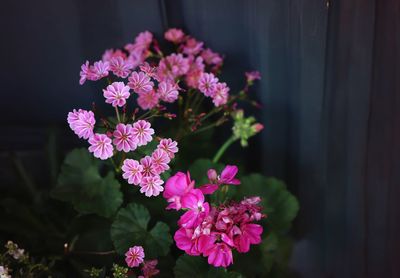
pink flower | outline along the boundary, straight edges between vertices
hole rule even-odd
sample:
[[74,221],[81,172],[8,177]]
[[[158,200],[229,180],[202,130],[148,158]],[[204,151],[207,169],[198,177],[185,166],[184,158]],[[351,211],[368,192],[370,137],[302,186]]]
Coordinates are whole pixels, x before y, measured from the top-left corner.
[[153,35],[152,33],[148,31],[144,31],[144,32],[139,33],[135,40],[136,47],[143,49],[147,49],[150,45],[153,39]]
[[187,54],[188,55],[196,55],[201,51],[203,46],[203,42],[199,42],[195,39],[193,38],[191,38],[187,40],[186,43],[183,48],[183,53]]
[[141,171],[143,177],[155,176],[156,174],[156,172],[154,168],[154,164],[152,158],[149,156],[145,156],[140,160],[140,164],[141,164],[143,171],[142,169],[142,173]]
[[217,53],[212,51],[212,50],[208,48],[204,50],[203,50],[201,54],[201,56],[204,60],[206,64],[211,65],[221,65],[223,61],[222,57]]
[[217,83],[215,89],[215,94],[213,97],[213,102],[216,107],[226,104],[228,100],[229,92],[229,87],[227,87],[226,83]]
[[207,172],[210,184],[206,184],[202,186],[199,188],[203,193],[204,194],[211,194],[215,192],[218,188],[218,186],[223,184],[230,185],[238,185],[240,184],[240,180],[236,179],[235,177],[238,171],[238,170],[237,166],[231,165],[227,165],[222,172],[220,176],[218,176],[216,171],[213,169],[209,169],[208,172]]
[[89,142],[91,146],[89,146],[89,152],[93,153],[96,158],[100,158],[101,160],[105,160],[113,156],[113,147],[111,143],[111,139],[104,134],[100,134],[96,133],[91,137],[89,138]]
[[77,112],[74,108],[73,112],[69,112],[68,115],[67,120],[70,127],[75,133],[80,138],[88,139],[93,133],[94,126],[96,122],[93,112],[80,109]]
[[90,68],[89,63],[87,60],[81,67],[80,76],[80,82],[79,80],[80,85],[82,85],[84,84],[86,80],[91,80],[95,79],[94,73],[92,72]]
[[200,78],[199,81],[198,88],[205,96],[212,97],[215,95],[216,86],[218,82],[218,78],[215,77],[214,74],[210,73],[203,73]]
[[139,98],[138,96],[137,102],[141,109],[145,110],[154,108],[158,105],[159,101],[159,97],[154,90],[147,92],[143,92],[139,93]]
[[111,58],[110,63],[110,70],[117,76],[124,78],[128,77],[132,68],[132,64],[124,60],[122,57],[118,56],[116,57]]
[[250,249],[250,244],[260,244],[261,242],[261,235],[263,231],[263,227],[257,224],[247,223],[245,223],[241,225],[240,230],[240,234],[237,235],[234,239],[235,245],[237,250],[241,253],[245,253],[249,251]]
[[127,57],[125,53],[119,49],[116,49],[114,52],[114,49],[107,49],[102,56],[102,60],[105,62],[110,62],[111,59],[119,57],[125,60]]
[[256,80],[260,80],[261,78],[260,72],[256,71],[251,71],[253,72],[246,72],[245,74],[247,82],[247,83],[251,83]]
[[93,74],[94,79],[92,80],[98,80],[104,77],[108,76],[109,72],[109,62],[98,61],[96,62],[95,62],[93,66],[90,67],[90,69]]
[[200,189],[193,189],[189,192],[181,197],[182,208],[190,209],[186,213],[181,216],[177,224],[185,228],[191,228],[195,227],[200,224],[203,220],[209,213],[209,204],[206,202],[204,202],[204,196]]
[[126,104],[126,100],[130,95],[129,91],[129,87],[127,86],[122,82],[115,82],[110,85],[104,90],[103,89],[103,94],[106,99],[106,103],[112,104],[112,106],[117,107],[117,106],[121,107],[125,105]]
[[153,196],[157,196],[165,189],[161,186],[164,182],[160,179],[160,177],[156,175],[152,176],[147,176],[143,177],[141,182],[140,185],[141,189],[140,190],[141,193],[145,193],[145,196],[149,197]]
[[140,70],[146,74],[150,77],[156,78],[154,77],[156,77],[156,73],[157,69],[158,68],[150,66],[150,64],[146,62],[145,62],[141,65],[140,66]]
[[178,152],[177,142],[172,140],[173,139],[167,138],[169,139],[162,139],[159,143],[157,147],[157,148],[162,150],[166,152],[171,159],[174,158],[175,155],[174,154]]
[[168,179],[165,186],[165,190],[162,196],[170,203],[166,209],[172,209],[179,210],[182,208],[181,201],[181,197],[191,191],[194,187],[194,181],[191,181],[189,173],[185,174],[181,172],[177,172],[176,174]]
[[155,260],[144,261],[142,268],[142,270],[143,276],[139,276],[139,278],[149,278],[156,275],[160,272],[156,267],[158,263],[158,261],[157,259],[153,259]]
[[138,142],[138,146],[146,145],[147,143],[152,141],[152,135],[154,134],[154,130],[151,128],[151,124],[148,122],[144,120],[139,120],[133,124],[132,132],[135,137],[137,138]]
[[216,267],[227,267],[231,264],[233,263],[233,258],[231,249],[227,244],[223,243],[217,243],[213,245],[213,247],[209,249],[204,252],[204,255],[208,257],[208,263]]
[[143,72],[139,72],[134,71],[128,79],[129,81],[128,86],[133,89],[136,93],[149,92],[153,90],[153,87],[154,83],[150,81],[150,77]]
[[164,172],[169,169],[168,163],[170,162],[170,159],[167,153],[162,150],[158,149],[156,149],[152,154],[152,156],[153,166],[156,174],[158,175]]
[[123,173],[123,178],[128,180],[128,183],[131,184],[139,185],[142,179],[142,175],[143,167],[138,161],[131,159],[125,159],[123,163],[122,169]]
[[179,93],[178,92],[176,84],[168,80],[167,81],[163,81],[159,83],[158,89],[158,93],[160,97],[161,100],[166,102],[171,103],[175,102],[178,98]]
[[129,249],[125,254],[125,260],[128,266],[131,267],[136,267],[140,265],[143,261],[145,256],[144,250],[142,246],[136,246],[129,248]]
[[193,88],[197,88],[198,86],[198,82],[204,71],[205,66],[203,62],[203,58],[202,57],[198,57],[194,60],[193,56],[189,58],[191,62],[191,65],[189,70],[186,76],[186,82],[189,87]]
[[132,130],[132,126],[130,124],[124,125],[126,124],[118,123],[115,130],[113,133],[114,138],[113,142],[116,147],[117,150],[120,151],[128,152],[133,151],[137,148],[137,143],[138,143],[137,139],[133,134]]
[[186,74],[188,72],[189,68],[189,62],[187,58],[184,58],[182,54],[176,54],[174,53],[166,57],[167,64],[169,67],[169,68],[174,76],[175,77]]
[[176,243],[176,245],[179,249],[184,251],[188,254],[192,256],[196,256],[200,255],[204,251],[210,249],[213,245],[215,238],[213,235],[209,235],[197,234],[197,231],[190,229],[185,228],[181,228],[176,231],[174,235],[174,239]]
[[183,40],[185,36],[184,32],[180,29],[175,28],[171,28],[167,30],[164,35],[165,39],[174,43],[177,44],[183,41]]

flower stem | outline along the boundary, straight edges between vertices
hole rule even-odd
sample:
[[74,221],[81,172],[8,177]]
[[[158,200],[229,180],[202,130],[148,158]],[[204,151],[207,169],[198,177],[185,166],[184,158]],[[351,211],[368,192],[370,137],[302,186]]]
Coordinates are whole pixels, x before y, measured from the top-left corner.
[[212,161],[213,163],[217,163],[224,153],[232,143],[234,143],[238,138],[231,136],[220,148],[215,155]]
[[117,119],[119,123],[121,122],[120,119],[119,111],[117,106],[115,106],[115,108]]

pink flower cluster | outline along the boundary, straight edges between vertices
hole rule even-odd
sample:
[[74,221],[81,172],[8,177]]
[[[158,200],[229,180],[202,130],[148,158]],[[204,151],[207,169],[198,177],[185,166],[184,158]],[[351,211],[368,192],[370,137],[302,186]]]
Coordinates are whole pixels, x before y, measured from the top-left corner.
[[140,186],[140,192],[145,194],[146,197],[157,196],[164,190],[162,184],[164,183],[159,176],[164,172],[169,169],[169,163],[174,156],[174,155],[178,150],[177,143],[171,139],[162,139],[159,143],[155,151],[149,156],[144,157],[139,161],[132,159],[126,159],[123,163],[122,169],[123,173],[123,178],[127,180],[129,184],[132,184]]
[[185,174],[180,172],[173,176],[167,181],[163,197],[170,203],[166,209],[187,210],[180,218],[178,222],[179,229],[175,232],[174,239],[178,248],[193,256],[198,256],[202,255],[208,258],[208,263],[217,267],[226,267],[233,263],[233,259],[232,250],[236,250],[241,253],[249,252],[251,244],[260,244],[263,227],[253,222],[261,220],[264,216],[261,211],[262,208],[258,204],[262,200],[258,197],[245,198],[242,202],[235,202],[225,205],[213,206],[206,202],[203,191],[212,192],[216,190],[213,186],[217,186],[223,184],[239,184],[240,182],[235,176],[237,172],[236,166],[227,166],[222,173],[220,177],[216,175],[215,170],[209,170],[209,178],[211,177],[214,184],[198,189],[194,187],[194,181],[191,181],[189,173]]

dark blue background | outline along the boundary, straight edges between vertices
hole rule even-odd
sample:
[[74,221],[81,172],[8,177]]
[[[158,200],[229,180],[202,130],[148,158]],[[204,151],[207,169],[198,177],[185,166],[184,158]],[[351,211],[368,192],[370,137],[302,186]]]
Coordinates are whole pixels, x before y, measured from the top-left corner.
[[[62,138],[61,145],[65,150],[77,143],[65,123],[66,113],[76,107],[89,107],[92,100],[102,101],[98,86],[86,84],[79,87],[78,80],[79,67],[86,59],[93,60],[98,58],[106,48],[120,46],[133,39],[138,32],[149,29],[159,37],[168,26],[181,27],[206,43],[212,48],[226,55],[225,78],[233,88],[240,88],[243,70],[260,69],[263,79],[257,89],[258,96],[265,108],[259,113],[266,127],[261,136],[261,149],[250,149],[246,154],[260,162],[264,173],[280,177],[288,183],[289,187],[300,199],[301,209],[294,231],[298,243],[295,250],[292,265],[306,277],[400,277],[399,253],[400,249],[400,90],[400,2],[395,0],[247,0],[192,0],[168,1],[148,0],[144,1],[122,0],[63,0],[15,1],[2,2],[0,13],[1,42],[0,46],[1,74],[0,124],[1,174],[3,178],[10,170],[8,156],[12,151],[22,157],[32,157],[45,146],[48,127],[57,127]],[[28,167],[40,168],[37,164]]]

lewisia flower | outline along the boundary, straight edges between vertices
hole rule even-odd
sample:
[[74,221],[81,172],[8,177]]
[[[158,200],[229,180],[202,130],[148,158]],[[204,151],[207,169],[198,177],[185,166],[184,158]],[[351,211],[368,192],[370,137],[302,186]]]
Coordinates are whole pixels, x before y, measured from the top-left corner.
[[228,100],[229,94],[229,87],[227,87],[226,83],[217,83],[215,89],[215,93],[213,97],[213,102],[216,107],[226,104]]
[[95,157],[102,159],[100,160],[105,160],[113,156],[113,147],[111,143],[111,139],[104,134],[100,134],[96,133],[91,137],[89,138],[89,142],[91,146],[89,146],[89,152],[93,153]]
[[203,62],[203,58],[198,56],[195,60],[193,56],[192,56],[190,57],[189,58],[190,64],[190,68],[187,74],[186,73],[186,78],[185,80],[188,86],[192,88],[197,88],[198,86],[198,82],[204,71],[205,66]]
[[171,80],[167,80],[159,83],[158,87],[158,91],[157,91],[161,100],[166,102],[171,103],[175,102],[178,98],[179,93],[177,88],[176,84],[170,81]]
[[147,144],[147,143],[152,141],[152,136],[154,133],[154,129],[151,128],[151,124],[147,121],[143,120],[139,120],[133,124],[132,133],[134,136],[138,141],[138,146],[142,146]]
[[142,276],[138,276],[138,278],[149,278],[156,275],[160,272],[156,267],[158,263],[158,261],[157,259],[153,259],[155,260],[144,261],[142,268]]
[[124,61],[127,57],[127,56],[124,52],[119,49],[113,50],[115,49],[108,49],[103,53],[102,58],[102,60],[105,62],[110,62],[113,58],[117,58],[119,57],[123,59]]
[[143,72],[139,72],[134,71],[128,79],[129,81],[128,86],[133,89],[136,93],[149,92],[153,90],[153,86],[154,84],[155,83],[151,82],[150,77]]
[[157,175],[156,173],[155,166],[151,157],[149,156],[144,156],[140,161],[140,163],[143,169],[142,172],[142,176],[145,177],[153,176]]
[[152,91],[146,92],[140,92],[137,100],[137,104],[139,105],[141,109],[146,110],[155,108],[158,105],[159,101],[159,96],[153,89]]
[[188,55],[197,55],[202,49],[204,43],[202,42],[200,42],[193,38],[191,38],[187,40],[185,45],[183,47],[183,53],[187,54]]
[[74,109],[73,112],[69,112],[68,115],[67,120],[70,127],[75,133],[80,138],[88,139],[93,133],[94,126],[96,122],[93,112],[80,109],[78,111]]
[[121,107],[125,105],[126,104],[126,100],[130,95],[129,91],[129,87],[127,86],[122,82],[115,82],[110,85],[104,90],[103,89],[103,94],[106,99],[106,103],[112,104],[112,106],[117,107],[117,106]]
[[125,125],[125,124],[120,123],[118,124],[117,124],[116,128],[113,134],[114,139],[113,142],[116,147],[117,150],[120,151],[128,152],[133,151],[137,148],[138,140],[133,134],[132,130],[132,126],[129,124]]
[[215,77],[214,74],[210,73],[203,73],[200,78],[198,84],[198,88],[205,96],[212,97],[215,95],[215,91],[217,83],[218,83],[218,78]]
[[247,83],[252,84],[255,80],[259,80],[261,79],[261,75],[260,72],[256,71],[252,71],[250,72],[246,72],[245,74]]
[[222,58],[218,53],[214,52],[209,48],[206,49],[201,52],[201,56],[204,60],[206,64],[211,65],[215,65],[219,66],[223,63],[223,59]]
[[90,67],[93,77],[93,80],[98,80],[104,77],[108,76],[110,67],[109,62],[98,61],[96,62],[95,62],[93,66]]
[[87,61],[81,66],[80,77],[80,82],[79,80],[80,85],[82,85],[84,84],[86,80],[94,80],[94,75],[90,68],[89,63],[89,61]]
[[170,28],[170,29],[166,31],[164,35],[165,39],[176,44],[180,43],[184,40],[185,36],[184,32],[180,29],[174,28]]
[[143,262],[145,255],[144,250],[142,246],[134,246],[130,248],[129,249],[125,254],[125,260],[128,266],[131,267],[137,267]]
[[115,75],[119,77],[124,78],[128,77],[133,67],[131,63],[127,60],[125,61],[121,56],[117,56],[110,59],[110,69],[114,74]]
[[142,179],[143,166],[137,161],[132,159],[125,159],[121,168],[123,172],[123,178],[127,180],[129,184],[139,185]]
[[155,173],[158,175],[164,172],[169,169],[168,163],[170,162],[170,159],[167,153],[160,149],[156,149],[152,154],[151,159],[152,157],[153,166]]
[[162,139],[158,145],[157,148],[162,150],[166,152],[171,159],[174,158],[174,154],[178,152],[177,142],[172,140],[173,139],[167,138],[169,139]]
[[165,189],[161,186],[164,182],[160,179],[160,177],[156,175],[152,176],[147,176],[143,177],[141,182],[140,185],[140,192],[145,194],[145,196],[149,197],[153,196],[157,196]]

